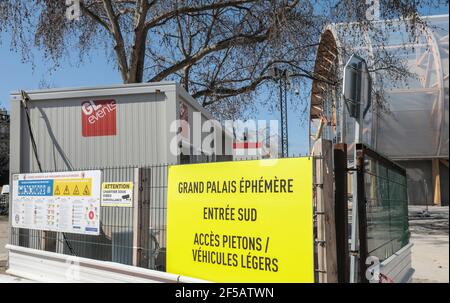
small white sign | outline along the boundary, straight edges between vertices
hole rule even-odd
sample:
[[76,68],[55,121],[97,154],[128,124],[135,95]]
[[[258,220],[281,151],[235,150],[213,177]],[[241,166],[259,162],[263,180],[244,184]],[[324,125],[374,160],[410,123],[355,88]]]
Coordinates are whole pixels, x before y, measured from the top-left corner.
[[101,206],[110,207],[133,207],[133,182],[103,182],[102,185],[102,195]]

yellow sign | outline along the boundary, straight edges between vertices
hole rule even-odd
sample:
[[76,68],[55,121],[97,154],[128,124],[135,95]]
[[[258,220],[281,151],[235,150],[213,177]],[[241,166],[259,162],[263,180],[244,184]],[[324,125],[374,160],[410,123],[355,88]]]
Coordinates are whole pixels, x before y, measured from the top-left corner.
[[313,233],[312,158],[293,158],[292,159],[262,160],[169,166],[167,229],[167,271],[169,272],[216,282],[314,282],[313,249]]
[[92,178],[68,178],[66,179],[55,179],[54,182],[54,193],[53,191],[54,196],[91,196],[92,192]]
[[101,202],[101,206],[108,207],[108,206],[113,207],[133,207],[133,182],[103,182],[102,185],[102,192],[101,194],[102,198]]

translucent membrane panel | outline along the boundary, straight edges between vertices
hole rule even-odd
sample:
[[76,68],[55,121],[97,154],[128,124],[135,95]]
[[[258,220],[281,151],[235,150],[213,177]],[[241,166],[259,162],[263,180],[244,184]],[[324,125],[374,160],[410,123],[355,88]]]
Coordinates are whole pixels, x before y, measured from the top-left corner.
[[[421,92],[407,95],[401,94],[391,94],[390,99],[391,108],[390,112],[382,114],[379,121],[378,136],[378,149],[383,153],[392,157],[406,158],[411,157],[420,157],[426,155],[437,155],[439,142],[440,126],[433,112],[433,106],[438,98],[438,94],[431,92],[427,93]],[[410,106],[406,108],[401,103],[408,103]]]
[[[382,98],[377,100],[373,94],[373,101],[372,113],[364,119],[363,128],[363,142],[389,157],[405,159],[437,157],[448,157],[449,153],[449,120],[449,17],[445,16],[423,17],[428,26],[421,32],[417,39],[412,40],[405,26],[397,21],[378,22],[372,31],[360,31],[348,24],[342,24],[334,25],[333,30],[337,42],[340,59],[341,69],[351,55],[355,53],[367,60],[369,67],[378,68],[377,73],[372,73],[374,91],[382,92]],[[354,120],[347,115],[345,119],[337,119],[338,124],[337,129],[342,129],[342,137],[339,141],[345,142],[351,145],[354,141]],[[398,67],[406,67],[410,74],[398,77],[387,71],[384,62],[393,57]],[[352,27],[352,34],[347,34]]]

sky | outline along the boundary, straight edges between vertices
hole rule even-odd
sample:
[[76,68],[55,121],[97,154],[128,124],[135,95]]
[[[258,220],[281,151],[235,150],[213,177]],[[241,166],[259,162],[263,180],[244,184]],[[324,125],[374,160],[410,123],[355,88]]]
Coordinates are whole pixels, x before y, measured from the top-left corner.
[[[93,86],[105,84],[116,84],[121,83],[120,73],[115,69],[113,64],[107,61],[103,53],[93,51],[91,58],[78,66],[66,60],[62,63],[60,68],[50,73],[48,70],[50,63],[43,58],[42,54],[37,51],[33,51],[34,57],[33,62],[22,62],[20,54],[10,50],[9,44],[10,38],[8,34],[1,36],[0,53],[0,105],[9,109],[9,96],[10,92],[21,89],[28,90],[42,88],[43,84],[52,88],[87,86]],[[73,54],[74,58],[77,55]]]
[[[49,74],[49,62],[44,59],[41,53],[36,50],[33,52],[34,58],[33,62],[23,62],[20,55],[10,49],[10,38],[7,33],[3,33],[0,37],[0,107],[4,107],[9,111],[9,96],[10,92],[23,89],[26,90],[39,89],[43,87],[60,88],[67,87],[90,86],[119,84],[122,83],[119,72],[114,66],[114,62],[108,62],[103,52],[99,51],[95,51],[91,53],[90,59],[86,59],[82,64],[75,64],[75,59],[64,60],[60,68]],[[303,155],[308,153],[309,139],[308,140],[309,126],[304,115],[301,111],[288,107],[289,155]],[[253,115],[254,119],[279,120],[279,112],[270,112],[260,106],[260,110]],[[439,10],[428,10],[424,9],[422,13],[426,15],[446,13],[447,9]],[[303,93],[309,93],[309,87],[299,87],[298,89]],[[70,53],[68,58],[77,58],[76,53]]]

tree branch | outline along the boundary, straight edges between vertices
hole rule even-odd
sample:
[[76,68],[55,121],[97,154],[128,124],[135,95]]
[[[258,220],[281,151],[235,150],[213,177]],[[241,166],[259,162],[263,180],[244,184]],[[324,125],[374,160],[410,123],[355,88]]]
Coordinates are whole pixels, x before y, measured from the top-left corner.
[[111,32],[116,43],[114,49],[116,53],[120,71],[122,78],[125,83],[129,83],[128,74],[128,69],[127,58],[124,41],[119,24],[110,0],[102,0],[104,7],[111,24],[110,28],[110,32]]
[[195,55],[193,56],[189,56],[166,69],[162,71],[147,82],[154,82],[161,81],[169,75],[181,69],[187,65],[192,65],[196,63],[208,54],[222,50],[230,47],[233,45],[242,45],[261,42],[265,41],[269,35],[269,30],[264,34],[259,36],[247,35],[241,35],[226,39],[215,44],[204,48]]
[[134,30],[135,34],[134,37],[134,41],[131,52],[130,59],[130,70],[128,74],[128,80],[130,83],[141,82],[143,81],[143,75],[145,59],[145,43],[147,36],[148,31],[145,27],[145,22],[148,11],[151,5],[149,4],[147,0],[136,0],[135,17],[135,26]]
[[83,2],[80,2],[80,7],[84,13],[90,17],[94,22],[96,22],[107,30],[107,32],[111,32],[109,25],[99,16],[97,15],[87,7],[85,6]]
[[151,20],[146,23],[146,28],[151,28],[161,24],[162,21],[164,23],[178,15],[182,14],[198,12],[227,7],[245,4],[251,2],[255,2],[255,0],[235,0],[233,1],[220,1],[217,3],[213,3],[208,5],[185,7],[178,8],[174,10],[167,12],[155,17]]

